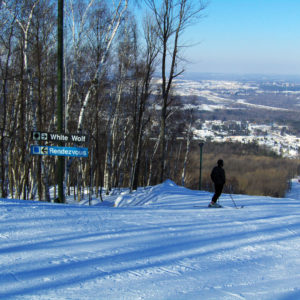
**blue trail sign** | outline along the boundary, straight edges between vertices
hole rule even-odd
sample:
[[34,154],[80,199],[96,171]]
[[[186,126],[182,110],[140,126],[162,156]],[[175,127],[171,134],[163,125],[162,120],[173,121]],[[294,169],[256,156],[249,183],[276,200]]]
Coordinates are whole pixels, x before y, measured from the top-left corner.
[[76,147],[67,147],[49,146],[31,145],[31,155],[41,155],[60,156],[81,157],[88,157],[88,148]]

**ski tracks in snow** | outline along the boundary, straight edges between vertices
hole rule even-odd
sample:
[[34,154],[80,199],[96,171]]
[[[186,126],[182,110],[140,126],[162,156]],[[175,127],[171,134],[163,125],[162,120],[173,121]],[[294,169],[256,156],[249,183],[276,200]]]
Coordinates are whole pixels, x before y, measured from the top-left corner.
[[[279,295],[299,295],[298,285],[300,278],[298,272],[300,265],[299,251],[300,247],[300,205],[297,201],[236,195],[235,199],[246,207],[242,210],[237,210],[232,207],[224,209],[193,208],[195,204],[205,207],[211,198],[211,193],[192,191],[175,186],[170,182],[164,185],[151,188],[147,193],[137,194],[131,199],[125,197],[119,198],[119,207],[86,207],[9,201],[0,220],[0,240],[4,241],[0,246],[0,299],[98,299],[201,299],[278,299]],[[228,195],[222,195],[221,202],[229,206],[230,202]]]

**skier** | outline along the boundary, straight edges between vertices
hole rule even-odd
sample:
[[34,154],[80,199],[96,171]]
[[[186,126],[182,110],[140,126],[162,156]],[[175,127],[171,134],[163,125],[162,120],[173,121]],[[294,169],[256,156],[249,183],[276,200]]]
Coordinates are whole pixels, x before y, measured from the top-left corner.
[[217,203],[217,201],[221,194],[226,180],[225,177],[225,172],[223,168],[224,163],[222,159],[219,159],[217,162],[217,166],[214,167],[211,173],[211,178],[214,183],[215,188],[215,192],[209,205],[207,206],[212,207],[223,207]]

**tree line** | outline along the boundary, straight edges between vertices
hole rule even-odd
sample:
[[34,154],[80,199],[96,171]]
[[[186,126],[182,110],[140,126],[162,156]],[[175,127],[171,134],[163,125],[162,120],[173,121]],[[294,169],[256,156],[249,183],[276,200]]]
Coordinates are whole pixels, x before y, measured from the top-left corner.
[[[295,159],[283,158],[267,148],[260,146],[256,143],[245,144],[228,142],[218,143],[207,142],[203,147],[202,188],[208,191],[213,191],[213,185],[209,175],[212,169],[216,164],[219,158],[224,159],[224,166],[226,173],[226,184],[224,188],[224,193],[272,196],[273,197],[283,197],[290,187],[290,180],[299,174],[300,166],[300,159]],[[186,182],[186,186],[195,189],[199,187],[199,151],[197,143],[194,142],[192,149],[188,166],[188,171],[189,177]]]
[[[140,185],[156,184],[179,170],[186,176],[187,149],[183,160],[174,167],[172,160],[174,153],[179,157],[182,150],[175,149],[174,144],[179,132],[183,136],[188,149],[191,138],[193,116],[189,113],[180,117],[177,100],[172,94],[173,80],[183,73],[181,50],[185,45],[182,39],[185,30],[197,22],[206,6],[203,1],[179,0],[167,0],[160,2],[149,0],[142,2],[148,10],[139,29],[133,12],[138,8],[128,0],[109,1],[97,0],[65,1],[64,12],[64,133],[80,133],[89,135],[89,141],[84,146],[89,148],[89,158],[65,158],[65,187],[67,194],[76,186],[76,199],[80,200],[87,186],[98,196],[103,186],[107,192],[113,187],[127,186],[134,190]],[[1,147],[0,160],[1,197],[13,197],[25,199],[36,199],[50,201],[49,187],[57,184],[57,156],[30,156],[31,135],[31,131],[53,132],[57,131],[57,2],[52,0],[0,1],[0,68],[1,84],[0,143]],[[157,82],[153,84],[155,71],[159,74]]]

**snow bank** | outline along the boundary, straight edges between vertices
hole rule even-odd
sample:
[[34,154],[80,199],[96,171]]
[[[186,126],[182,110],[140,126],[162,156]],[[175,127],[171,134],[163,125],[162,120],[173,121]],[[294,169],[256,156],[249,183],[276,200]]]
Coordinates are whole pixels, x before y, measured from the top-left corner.
[[168,179],[164,182],[153,187],[140,188],[132,193],[127,192],[123,192],[115,201],[114,207],[137,206],[146,206],[151,205],[157,203],[162,204],[162,201],[165,200],[168,195],[177,194],[187,194],[191,192],[187,189],[176,185],[173,181]]

